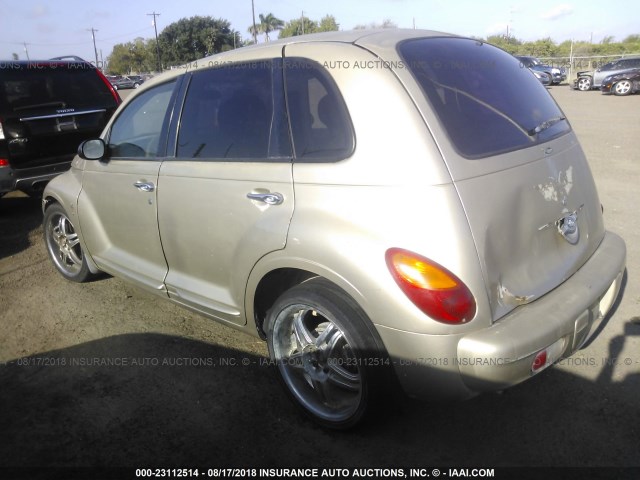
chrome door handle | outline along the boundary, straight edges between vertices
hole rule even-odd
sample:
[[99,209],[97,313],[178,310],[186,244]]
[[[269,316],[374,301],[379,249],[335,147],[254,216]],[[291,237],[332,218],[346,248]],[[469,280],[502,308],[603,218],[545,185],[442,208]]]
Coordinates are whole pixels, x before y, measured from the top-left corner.
[[145,182],[139,181],[133,184],[133,185],[140,190],[146,192],[153,192],[155,188],[154,184],[150,182]]
[[284,199],[283,195],[277,192],[272,193],[251,193],[247,194],[247,198],[257,201],[263,202],[269,205],[279,205],[283,203]]

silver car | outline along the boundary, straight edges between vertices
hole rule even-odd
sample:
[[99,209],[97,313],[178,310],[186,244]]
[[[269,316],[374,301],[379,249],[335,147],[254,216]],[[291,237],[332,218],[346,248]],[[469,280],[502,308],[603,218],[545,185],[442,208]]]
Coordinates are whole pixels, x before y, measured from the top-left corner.
[[585,71],[577,73],[577,77],[574,81],[574,88],[583,91],[587,91],[594,88],[599,89],[602,85],[605,78],[614,75],[628,72],[634,69],[640,68],[640,57],[626,57],[605,64],[598,68],[593,72]]
[[43,197],[45,243],[55,267],[69,280],[81,282],[105,271],[207,317],[266,340],[273,364],[289,395],[312,419],[329,428],[346,428],[356,424],[397,385],[413,398],[462,399],[521,383],[585,345],[617,298],[625,267],[626,248],[622,238],[604,229],[601,203],[584,154],[568,120],[540,82],[512,56],[482,41],[419,30],[343,32],[291,38],[208,57],[144,83],[118,110],[100,138],[83,143],[70,171],[50,182]]

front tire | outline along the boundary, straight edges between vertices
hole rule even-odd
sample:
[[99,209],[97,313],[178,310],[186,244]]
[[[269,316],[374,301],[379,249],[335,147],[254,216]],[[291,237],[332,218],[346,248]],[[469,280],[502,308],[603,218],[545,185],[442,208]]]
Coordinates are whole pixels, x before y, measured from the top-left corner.
[[580,77],[578,80],[577,85],[579,90],[582,91],[587,91],[591,89],[592,85],[592,79],[589,77]]
[[324,279],[315,278],[289,289],[278,299],[269,313],[267,321],[267,339],[271,358],[274,362],[280,379],[290,397],[305,413],[322,426],[335,429],[346,429],[354,426],[364,418],[389,375],[390,363],[381,342],[370,321],[352,298],[336,286]]
[[613,93],[618,96],[625,96],[630,94],[632,89],[632,85],[630,80],[623,79],[616,83],[612,88]]
[[79,237],[75,228],[63,207],[56,203],[47,208],[44,214],[43,226],[44,228],[44,238],[48,253],[56,269],[68,280],[81,283],[92,279],[95,275],[90,271],[81,246]]

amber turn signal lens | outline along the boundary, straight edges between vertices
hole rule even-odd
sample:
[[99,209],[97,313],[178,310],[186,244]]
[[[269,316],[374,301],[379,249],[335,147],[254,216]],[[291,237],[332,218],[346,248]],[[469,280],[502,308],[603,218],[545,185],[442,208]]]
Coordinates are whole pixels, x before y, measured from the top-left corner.
[[476,306],[474,298],[467,286],[455,275],[437,263],[410,251],[398,248],[392,248],[386,251],[386,262],[389,269],[396,282],[411,301],[426,314],[435,320],[451,324],[461,324],[469,321],[475,316]]

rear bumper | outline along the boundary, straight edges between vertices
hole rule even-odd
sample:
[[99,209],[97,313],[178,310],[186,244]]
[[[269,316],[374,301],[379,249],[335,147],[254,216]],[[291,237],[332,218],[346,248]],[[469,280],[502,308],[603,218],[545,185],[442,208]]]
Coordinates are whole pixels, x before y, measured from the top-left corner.
[[31,191],[36,190],[42,190],[48,181],[70,169],[71,163],[71,159],[53,164],[23,169],[13,169],[9,167],[4,167],[0,168],[0,193],[6,193],[17,190]]
[[582,346],[593,334],[614,303],[619,293],[625,268],[626,248],[624,241],[617,235],[607,232],[599,247],[586,264],[561,285],[533,303],[519,307],[490,327],[469,334],[437,336],[417,334],[382,328],[378,328],[393,361],[399,381],[410,396],[421,398],[466,398],[481,392],[500,390],[519,383],[533,376],[532,365],[538,352],[548,349],[547,362],[536,373],[563,357],[569,356]]

